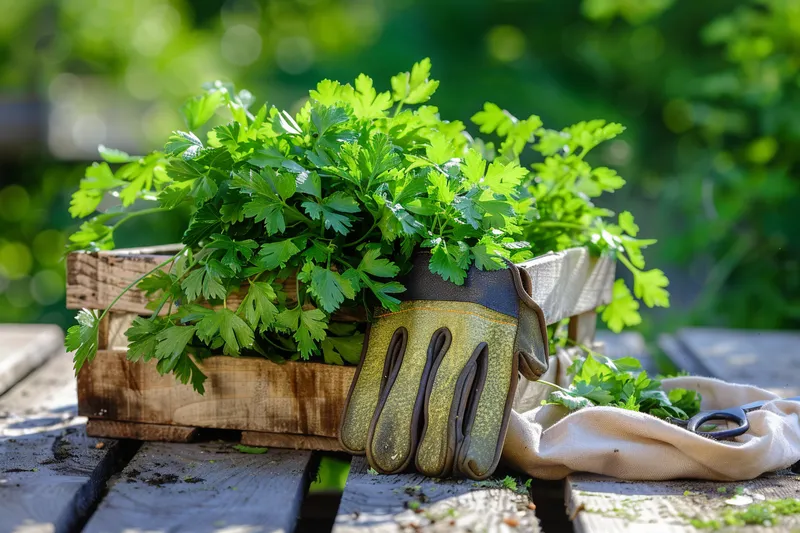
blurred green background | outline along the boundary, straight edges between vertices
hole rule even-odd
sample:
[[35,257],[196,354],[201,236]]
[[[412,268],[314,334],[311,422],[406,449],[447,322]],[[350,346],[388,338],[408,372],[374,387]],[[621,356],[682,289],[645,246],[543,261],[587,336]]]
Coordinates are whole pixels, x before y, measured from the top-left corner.
[[[459,1],[195,0],[0,0],[0,322],[51,322],[66,326],[72,317],[64,308],[64,265],[61,258],[66,235],[78,225],[67,215],[68,199],[100,143],[138,154],[160,146],[172,129],[183,127],[177,107],[207,80],[225,79],[280,107],[297,108],[309,88],[324,77],[349,81],[363,70],[388,89],[388,77],[429,55],[442,86],[433,101],[446,118],[465,121],[489,99],[518,115],[539,114],[549,128],[561,128],[576,121],[598,118],[622,122],[629,130],[595,154],[597,162],[615,167],[630,183],[623,192],[603,201],[610,209],[631,209],[645,234],[661,240],[648,254],[650,264],[664,269],[672,280],[673,308],[650,312],[643,327],[651,333],[689,324],[767,328],[800,327],[800,202],[797,173],[800,144],[800,1],[762,0],[683,2],[668,0],[463,0]],[[183,230],[181,215],[137,221],[116,237],[119,247],[176,242]]]

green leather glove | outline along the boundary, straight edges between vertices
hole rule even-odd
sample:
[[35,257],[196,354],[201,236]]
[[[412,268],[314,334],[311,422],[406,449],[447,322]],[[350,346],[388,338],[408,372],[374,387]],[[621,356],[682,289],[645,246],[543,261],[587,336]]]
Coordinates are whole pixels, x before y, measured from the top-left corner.
[[435,477],[459,474],[475,479],[485,479],[493,473],[500,459],[519,373],[531,380],[536,380],[547,370],[548,354],[547,332],[543,313],[531,297],[531,281],[526,271],[509,263],[508,269],[488,272],[471,267],[464,285],[457,286],[430,272],[428,266],[430,254],[418,254],[406,283],[407,290],[399,311],[378,313],[367,334],[361,360],[351,387],[340,428],[340,442],[351,454],[366,454],[371,467],[382,473],[396,473],[404,470],[414,461],[418,472]]

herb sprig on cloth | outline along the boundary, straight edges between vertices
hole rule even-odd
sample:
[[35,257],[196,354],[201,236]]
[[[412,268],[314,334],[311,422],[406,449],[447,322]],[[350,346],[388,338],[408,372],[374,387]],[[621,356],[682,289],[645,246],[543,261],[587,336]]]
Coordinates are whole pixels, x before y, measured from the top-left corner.
[[[523,120],[489,102],[472,119],[482,134],[497,137],[497,144],[471,137],[462,122],[441,119],[437,108],[426,104],[440,83],[429,78],[431,63],[426,59],[391,78],[390,91],[380,92],[368,76],[361,74],[352,85],[324,79],[310,92],[308,101],[294,114],[265,103],[258,107],[252,94],[217,81],[182,107],[188,130],[172,132],[163,150],[142,157],[100,147],[101,162],[89,166],[69,210],[74,217],[89,217],[71,237],[70,250],[112,250],[116,229],[139,216],[187,208],[191,211],[181,251],[137,284],[150,300],[151,318],[137,318],[128,332],[130,361],[156,359],[159,373],[170,372],[202,392],[205,378],[196,361],[212,354],[259,355],[277,360],[318,357],[331,364],[357,363],[364,329],[350,320],[377,305],[394,309],[404,288],[397,278],[407,270],[412,253],[421,248],[431,252],[430,269],[452,283],[462,284],[471,265],[486,270],[505,268],[505,261],[521,262],[542,253],[587,245],[597,253],[615,254],[633,273],[633,295],[620,280],[614,288],[614,301],[603,310],[603,318],[614,331],[639,322],[637,296],[648,306],[668,306],[667,281],[660,269],[645,271],[641,249],[655,242],[637,238],[638,228],[629,212],[615,214],[595,206],[592,199],[622,187],[625,181],[609,168],[592,168],[585,158],[594,147],[624,131],[621,125],[597,121],[583,122],[559,131],[546,129],[534,114]],[[98,323],[104,313],[84,311],[68,333],[67,344],[75,353],[76,370],[96,356]],[[98,213],[109,197],[117,199],[118,205]],[[520,163],[521,156],[537,160],[530,169]]]
[[637,359],[630,357],[613,359],[591,352],[584,358],[577,358],[568,369],[566,374],[574,376],[572,383],[568,389],[548,382],[540,381],[557,389],[549,397],[545,403],[563,405],[572,411],[591,406],[609,406],[647,413],[660,418],[672,417],[685,420],[699,412],[701,398],[697,392],[684,389],[674,389],[667,392],[662,389],[660,380],[649,377]]

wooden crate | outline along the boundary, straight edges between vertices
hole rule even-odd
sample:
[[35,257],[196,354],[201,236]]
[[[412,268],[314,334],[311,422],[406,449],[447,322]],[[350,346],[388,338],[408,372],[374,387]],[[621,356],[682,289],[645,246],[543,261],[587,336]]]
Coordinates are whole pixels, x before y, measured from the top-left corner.
[[[118,302],[101,327],[99,352],[95,360],[82,369],[78,377],[78,413],[89,418],[87,429],[90,436],[150,440],[188,441],[195,437],[199,428],[241,430],[243,444],[325,450],[340,450],[337,435],[340,418],[355,369],[309,362],[291,362],[280,365],[255,357],[211,357],[201,363],[203,372],[208,376],[205,395],[201,395],[176,381],[171,375],[159,376],[153,363],[131,363],[126,360],[124,333],[134,316],[151,314],[145,307],[147,300],[141,291],[133,289]],[[607,258],[592,258],[586,249],[577,248],[537,257],[526,264],[533,280],[534,299],[542,307],[548,325],[570,317],[569,336],[576,341],[588,343],[594,336],[597,306],[610,302],[614,275],[615,262]],[[132,281],[165,260],[176,249],[167,247],[92,253],[73,253],[68,257],[67,304],[69,308],[103,309]]]

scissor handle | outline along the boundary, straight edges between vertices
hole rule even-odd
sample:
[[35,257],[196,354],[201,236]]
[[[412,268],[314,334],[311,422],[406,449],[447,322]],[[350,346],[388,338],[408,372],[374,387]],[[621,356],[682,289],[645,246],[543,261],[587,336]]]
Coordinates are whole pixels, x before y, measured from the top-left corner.
[[[750,425],[744,410],[740,408],[731,408],[722,410],[701,412],[688,420],[686,427],[687,430],[699,435],[717,440],[731,439],[745,433],[749,430]],[[708,432],[699,430],[700,427],[712,420],[724,420],[734,422],[739,427],[717,430]]]

